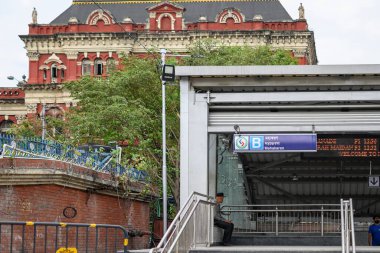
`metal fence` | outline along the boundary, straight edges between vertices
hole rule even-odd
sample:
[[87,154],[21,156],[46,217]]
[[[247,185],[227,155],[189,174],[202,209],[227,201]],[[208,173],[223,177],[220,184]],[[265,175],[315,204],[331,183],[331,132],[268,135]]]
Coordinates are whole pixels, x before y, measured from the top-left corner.
[[128,232],[124,227],[116,225],[94,224],[70,223],[27,222],[0,221],[0,252],[3,253],[48,253],[60,251],[64,252],[93,253],[106,253],[127,252],[128,238]]
[[221,210],[227,219],[234,221],[235,226],[234,233],[253,234],[276,234],[274,235],[297,233],[305,233],[311,235],[319,236],[338,235],[341,230],[341,212],[340,205],[295,205],[224,205]]
[[206,246],[210,246],[213,238],[213,216],[215,203],[212,197],[197,193],[192,193],[185,205],[180,211],[175,218],[160,242],[157,247],[150,250],[150,253],[160,252],[164,253],[166,252],[187,253],[191,248],[195,248],[199,245]]
[[138,170],[134,168],[127,168],[116,162],[110,152],[106,152],[100,148],[85,150],[80,149],[70,146],[66,146],[51,140],[43,140],[40,138],[32,138],[26,137],[20,138],[16,138],[16,136],[4,134],[0,134],[0,153],[2,157],[34,158],[58,160],[71,163],[78,165],[87,167],[94,170],[117,175],[126,175],[133,180],[142,181],[148,181],[148,176],[146,172]]

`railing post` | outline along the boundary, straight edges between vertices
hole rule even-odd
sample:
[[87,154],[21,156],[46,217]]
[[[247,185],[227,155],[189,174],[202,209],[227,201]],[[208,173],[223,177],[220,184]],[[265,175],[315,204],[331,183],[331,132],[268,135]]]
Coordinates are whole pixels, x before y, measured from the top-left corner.
[[344,210],[343,199],[341,199],[341,243],[342,253],[345,253],[345,232],[344,215]]
[[352,245],[352,252],[355,253],[356,253],[356,241],[355,237],[354,220],[354,215],[352,199],[351,197],[350,202],[350,209],[351,229]]
[[276,214],[275,219],[275,224],[276,236],[279,236],[279,226],[278,222],[279,224],[278,217],[279,219],[278,215],[279,217],[278,212],[278,208],[276,205],[276,211],[275,216]]
[[350,250],[349,248],[350,246],[349,240],[350,242],[349,234],[348,213],[348,201],[344,201],[344,206],[345,218],[344,216],[345,220],[345,236],[346,252],[349,252]]
[[196,215],[198,207],[196,207],[195,211],[194,209],[193,218],[193,247],[196,248],[196,221],[197,215]]
[[207,231],[207,245],[205,246],[209,247],[210,245],[210,234],[212,226],[211,225],[212,223],[211,210],[210,206],[212,205],[208,205],[208,210],[207,208],[208,213],[207,218],[208,216],[207,220],[208,220],[207,228],[208,226]]
[[324,209],[322,204],[321,209],[321,235],[323,238],[324,234]]

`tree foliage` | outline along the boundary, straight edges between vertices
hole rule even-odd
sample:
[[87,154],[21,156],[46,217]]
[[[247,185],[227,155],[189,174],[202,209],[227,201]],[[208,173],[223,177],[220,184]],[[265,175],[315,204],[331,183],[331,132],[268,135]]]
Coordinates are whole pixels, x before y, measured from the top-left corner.
[[[90,77],[85,77],[80,80],[64,84],[74,98],[79,101],[78,107],[67,112],[65,116],[65,121],[59,138],[70,140],[75,144],[94,143],[106,144],[112,141],[122,141],[129,144],[123,151],[123,163],[129,167],[133,167],[149,172],[155,186],[161,186],[162,150],[161,107],[162,103],[159,59],[159,55],[155,57],[142,59],[134,56],[125,57],[123,64],[123,70],[114,72],[106,79]],[[285,65],[298,64],[288,51],[266,47],[253,48],[246,46],[240,47],[218,46],[212,41],[206,40],[197,43],[189,49],[191,57],[182,58],[178,64],[187,65]],[[166,87],[167,119],[167,129],[168,185],[171,193],[179,204],[179,127],[180,111],[179,90],[178,86],[168,86]],[[36,123],[30,122],[21,127],[18,131],[24,134],[31,130]],[[168,61],[176,61],[176,59],[168,59]]]
[[196,43],[190,50],[191,55],[192,57],[184,59],[184,64],[192,66],[217,66],[240,65],[297,65],[297,60],[293,58],[290,52],[283,49],[273,49],[267,46],[261,46],[254,48],[247,46],[227,46],[223,45],[219,46],[213,40],[204,40]]

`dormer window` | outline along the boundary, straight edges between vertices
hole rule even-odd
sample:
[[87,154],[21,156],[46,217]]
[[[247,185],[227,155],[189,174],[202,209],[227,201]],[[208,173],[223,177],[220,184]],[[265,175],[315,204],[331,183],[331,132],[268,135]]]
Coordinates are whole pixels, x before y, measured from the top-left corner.
[[236,24],[240,23],[245,22],[245,16],[240,12],[236,9],[233,8],[229,9],[224,9],[221,13],[220,12],[216,18],[216,22],[221,23],[236,23]]
[[51,77],[52,79],[56,79],[58,76],[57,65],[53,64],[51,68]]

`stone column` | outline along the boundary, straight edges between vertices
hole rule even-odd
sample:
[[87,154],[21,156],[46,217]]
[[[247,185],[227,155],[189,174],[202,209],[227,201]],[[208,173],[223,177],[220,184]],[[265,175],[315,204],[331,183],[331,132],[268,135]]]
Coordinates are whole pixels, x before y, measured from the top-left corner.
[[28,83],[33,84],[39,83],[38,82],[39,69],[38,62],[40,54],[37,52],[28,52],[27,55],[29,59],[29,78]]
[[77,62],[78,52],[68,52],[66,53],[68,61],[67,64],[67,71],[66,76],[67,76],[66,80],[69,81],[73,81],[77,79]]

